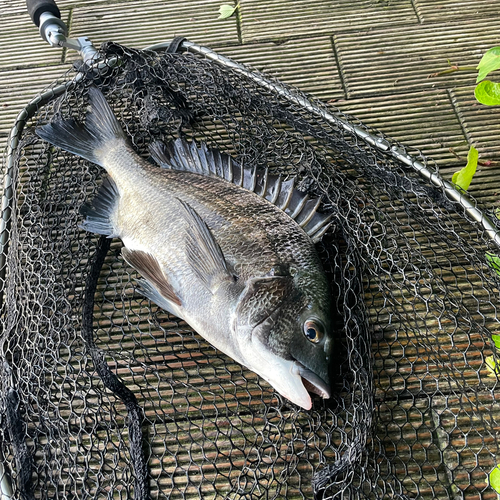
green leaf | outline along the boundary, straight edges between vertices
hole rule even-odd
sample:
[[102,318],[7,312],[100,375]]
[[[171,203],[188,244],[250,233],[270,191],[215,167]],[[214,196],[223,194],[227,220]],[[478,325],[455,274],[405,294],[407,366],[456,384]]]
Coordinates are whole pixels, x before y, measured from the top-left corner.
[[493,355],[485,357],[485,361],[486,367],[490,373],[490,374],[495,375],[499,375],[500,373],[500,368],[496,362]]
[[497,349],[500,349],[500,335],[498,335],[492,334],[492,340],[493,340],[495,345]]
[[232,16],[236,10],[238,6],[235,6],[227,4],[224,4],[220,6],[219,10],[220,16],[217,18],[220,20],[226,19]]
[[500,83],[492,82],[488,80],[484,80],[476,86],[474,93],[477,100],[481,103],[487,105],[500,105]]
[[500,257],[492,253],[488,252],[485,255],[488,265],[493,269],[500,275]]
[[484,54],[477,67],[478,71],[478,74],[476,82],[477,83],[484,79],[489,73],[496,70],[500,68],[500,47],[493,47]]
[[459,171],[455,172],[452,178],[452,182],[464,190],[467,190],[469,187],[477,168],[478,157],[478,153],[477,149],[471,146],[467,158],[467,165]]
[[500,494],[500,467],[496,466],[489,474],[489,481],[490,485],[496,492]]

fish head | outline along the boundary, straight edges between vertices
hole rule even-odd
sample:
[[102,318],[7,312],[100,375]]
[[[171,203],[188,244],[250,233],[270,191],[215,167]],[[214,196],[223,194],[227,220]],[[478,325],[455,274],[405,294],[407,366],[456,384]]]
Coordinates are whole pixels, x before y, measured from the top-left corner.
[[330,303],[325,276],[313,277],[317,285],[311,287],[310,276],[295,276],[285,274],[250,279],[240,297],[236,308],[233,324],[234,334],[239,340],[242,363],[266,380],[281,394],[294,403],[306,409],[310,409],[312,405],[309,390],[325,398],[330,398],[328,367],[333,343],[330,330],[329,311]]

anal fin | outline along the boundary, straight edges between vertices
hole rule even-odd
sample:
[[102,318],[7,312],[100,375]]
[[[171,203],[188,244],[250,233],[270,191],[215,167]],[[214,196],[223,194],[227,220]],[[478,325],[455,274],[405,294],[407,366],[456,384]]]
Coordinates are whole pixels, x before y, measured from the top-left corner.
[[150,282],[145,279],[139,279],[137,282],[138,286],[137,291],[142,295],[154,303],[174,316],[178,316],[178,313],[172,302],[165,298]]
[[127,263],[137,270],[146,280],[147,285],[142,287],[145,295],[156,303],[170,312],[177,306],[181,306],[181,301],[163,272],[160,265],[155,257],[146,252],[138,250],[130,250],[125,247],[122,250],[122,255]]
[[119,195],[117,187],[113,180],[108,176],[103,182],[96,196],[90,204],[83,205],[80,210],[81,214],[86,218],[80,226],[81,228],[94,233],[112,237],[116,236],[111,217],[115,210],[119,199]]

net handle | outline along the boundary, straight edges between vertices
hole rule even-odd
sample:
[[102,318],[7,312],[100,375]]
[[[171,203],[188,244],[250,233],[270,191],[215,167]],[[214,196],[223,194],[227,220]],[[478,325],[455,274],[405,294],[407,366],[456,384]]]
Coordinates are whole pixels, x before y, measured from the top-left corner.
[[55,18],[61,19],[61,14],[59,9],[54,0],[26,0],[26,4],[28,12],[35,26],[40,27],[41,19],[41,15],[44,13],[48,13],[52,14]]

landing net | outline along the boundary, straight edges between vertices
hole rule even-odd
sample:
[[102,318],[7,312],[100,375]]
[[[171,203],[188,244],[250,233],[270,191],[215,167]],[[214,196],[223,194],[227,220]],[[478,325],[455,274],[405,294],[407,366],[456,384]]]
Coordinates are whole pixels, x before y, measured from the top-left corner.
[[[497,432],[500,425],[495,364],[499,358],[491,335],[500,335],[498,311],[500,271],[499,248],[463,207],[392,156],[360,139],[345,123],[385,140],[381,134],[311,98],[313,105],[342,119],[337,123],[302,105],[306,95],[281,84],[286,93],[195,53],[138,52],[112,43],[100,49],[104,65],[85,70],[62,94],[40,107],[20,137],[10,175],[2,288],[0,461],[14,488],[14,498],[67,499],[114,498],[226,499],[497,498],[487,479],[500,456]],[[333,395],[329,401],[314,398],[312,411],[303,411],[277,394],[267,383],[209,345],[184,323],[143,298],[136,289],[137,274],[120,258],[120,240],[106,240],[80,229],[80,206],[94,197],[106,174],[96,166],[44,143],[34,133],[34,127],[55,119],[85,118],[88,86],[100,87],[138,153],[148,158],[148,145],[155,140],[169,141],[181,135],[228,153],[243,164],[269,167],[275,173],[297,177],[299,189],[323,199],[322,211],[334,213],[334,223],[318,247],[331,284],[336,347],[332,363]],[[414,150],[407,152],[434,173],[438,167]],[[72,80],[76,73],[72,71],[51,88]],[[493,221],[499,221],[484,207],[477,205]]]

